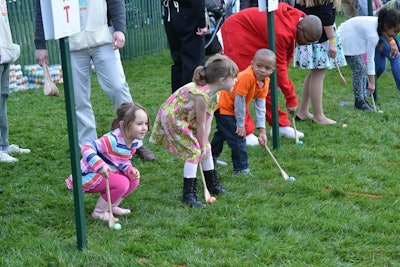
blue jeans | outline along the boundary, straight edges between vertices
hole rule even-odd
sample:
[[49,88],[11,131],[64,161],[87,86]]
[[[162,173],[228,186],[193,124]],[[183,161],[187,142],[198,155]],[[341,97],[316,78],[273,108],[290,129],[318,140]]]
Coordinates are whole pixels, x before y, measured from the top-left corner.
[[[391,49],[390,45],[387,41],[382,35],[380,38],[380,42],[376,48],[375,55],[375,61],[376,79],[377,79],[381,76],[384,71],[386,67],[386,58],[390,61],[392,73],[398,90],[400,90],[400,54],[396,57],[390,57],[390,49]],[[396,42],[398,47],[400,47],[399,45],[399,41],[396,36],[394,39]],[[381,43],[382,41],[382,45],[380,45]]]
[[233,164],[234,171],[239,171],[244,170],[248,168],[248,158],[246,144],[246,139],[237,135],[236,132],[236,121],[235,116],[231,115],[221,115],[218,109],[214,114],[216,121],[216,132],[215,132],[211,143],[212,153],[213,158],[215,159],[219,157],[223,150],[224,141],[226,140],[228,144],[231,149],[231,157]]

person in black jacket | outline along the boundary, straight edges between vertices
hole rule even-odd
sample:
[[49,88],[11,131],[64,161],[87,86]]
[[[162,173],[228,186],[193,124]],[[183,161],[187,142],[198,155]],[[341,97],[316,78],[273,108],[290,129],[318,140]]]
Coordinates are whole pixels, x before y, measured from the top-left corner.
[[205,40],[204,36],[207,32],[205,13],[205,0],[182,0],[178,1],[168,0],[163,0],[162,4],[164,8],[163,21],[173,63],[171,67],[171,81],[172,93],[184,85],[192,81],[194,69],[198,66],[204,65],[205,57]]

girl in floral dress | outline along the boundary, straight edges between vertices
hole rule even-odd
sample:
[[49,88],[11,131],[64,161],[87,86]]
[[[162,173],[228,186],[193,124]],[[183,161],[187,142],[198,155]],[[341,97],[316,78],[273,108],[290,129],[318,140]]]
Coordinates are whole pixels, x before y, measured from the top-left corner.
[[217,54],[208,59],[205,66],[199,66],[194,70],[193,82],[187,84],[176,91],[163,103],[157,114],[151,136],[150,142],[162,145],[177,157],[185,161],[183,172],[183,193],[182,202],[192,207],[205,207],[205,204],[199,201],[196,194],[196,188],[197,180],[196,176],[198,164],[201,163],[205,178],[207,187],[211,194],[224,194],[228,193],[220,184],[214,167],[214,163],[211,154],[211,149],[209,138],[212,122],[212,116],[216,101],[216,94],[221,90],[231,91],[234,84],[238,71],[238,67],[232,60],[225,56]]

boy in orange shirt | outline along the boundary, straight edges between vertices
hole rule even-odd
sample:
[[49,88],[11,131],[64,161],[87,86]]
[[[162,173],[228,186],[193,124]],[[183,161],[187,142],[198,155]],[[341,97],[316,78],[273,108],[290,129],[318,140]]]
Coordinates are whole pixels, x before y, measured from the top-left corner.
[[223,91],[222,90],[214,113],[216,120],[216,129],[211,144],[214,163],[222,152],[225,139],[231,149],[231,157],[235,175],[246,174],[250,173],[248,162],[246,143],[245,116],[246,112],[246,108],[253,99],[256,100],[254,104],[256,121],[256,126],[259,130],[258,142],[261,146],[265,146],[267,141],[265,126],[265,116],[266,112],[265,103],[265,99],[269,90],[270,76],[275,69],[276,61],[275,53],[267,48],[259,49],[255,54],[249,67],[238,74],[237,79],[232,92]]

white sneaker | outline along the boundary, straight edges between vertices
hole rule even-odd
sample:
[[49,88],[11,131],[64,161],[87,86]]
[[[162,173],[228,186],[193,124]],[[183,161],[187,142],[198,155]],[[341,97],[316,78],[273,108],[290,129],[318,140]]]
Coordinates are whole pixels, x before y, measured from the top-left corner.
[[0,162],[4,162],[9,163],[17,162],[19,160],[11,156],[7,153],[2,151],[0,151]]
[[257,146],[259,145],[258,138],[258,137],[253,134],[250,134],[246,136],[246,145],[249,146]]
[[242,175],[240,174],[246,175],[250,175],[250,170],[251,169],[247,168],[243,170],[235,171],[232,173],[235,175]]
[[[284,137],[294,139],[295,137],[295,135],[294,128],[290,127],[291,126],[287,126],[285,127],[279,127],[279,135],[280,137]],[[304,138],[304,133],[297,131],[297,137],[300,138]],[[270,134],[272,137],[272,130],[271,128]]]
[[216,160],[216,165],[223,166],[227,166],[228,165],[227,162],[219,160]]
[[18,145],[13,144],[9,145],[7,150],[3,152],[12,153],[14,153],[27,154],[31,152],[31,150],[29,149],[20,148]]

